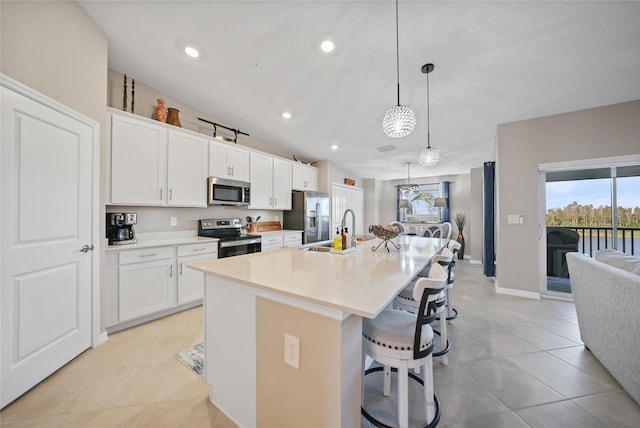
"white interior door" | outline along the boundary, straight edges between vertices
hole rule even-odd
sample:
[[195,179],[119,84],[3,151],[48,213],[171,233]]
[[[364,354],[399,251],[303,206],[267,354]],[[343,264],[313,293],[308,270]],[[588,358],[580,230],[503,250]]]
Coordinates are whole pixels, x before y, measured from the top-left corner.
[[1,91],[1,192],[0,220],[1,247],[0,288],[1,308],[1,407],[5,406],[89,347],[92,339],[92,244],[92,202],[93,146],[95,127],[75,118],[64,109],[57,110],[2,86]]

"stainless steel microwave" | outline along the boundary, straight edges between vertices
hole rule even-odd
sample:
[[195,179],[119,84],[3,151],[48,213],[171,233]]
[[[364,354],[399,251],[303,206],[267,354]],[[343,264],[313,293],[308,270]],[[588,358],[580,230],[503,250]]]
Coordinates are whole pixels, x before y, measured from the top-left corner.
[[208,205],[248,206],[250,203],[250,183],[241,181],[230,180],[214,177],[208,177]]

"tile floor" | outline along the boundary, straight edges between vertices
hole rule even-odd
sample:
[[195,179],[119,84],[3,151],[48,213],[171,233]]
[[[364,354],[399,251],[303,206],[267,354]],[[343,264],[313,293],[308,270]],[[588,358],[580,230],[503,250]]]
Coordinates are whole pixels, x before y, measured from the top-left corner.
[[[640,407],[581,344],[574,308],[572,303],[549,300],[534,300],[494,294],[492,281],[482,276],[481,266],[459,261],[456,267],[456,281],[452,297],[460,315],[449,328],[452,346],[448,366],[443,366],[438,358],[434,359],[435,388],[442,406],[442,416],[438,427],[543,427],[547,428],[592,427],[640,427]],[[234,427],[233,423],[208,401],[208,389],[202,380],[174,358],[174,354],[202,340],[202,312],[200,307],[112,335],[108,342],[96,349],[87,351],[0,412],[1,428],[35,427]],[[371,374],[367,379],[366,400],[371,411],[395,426],[395,405],[393,397],[382,399],[380,393],[381,383]],[[420,411],[417,401],[411,405],[413,427],[419,424]],[[414,382],[410,382],[416,397],[421,395]],[[363,419],[362,427],[370,427],[369,423]]]

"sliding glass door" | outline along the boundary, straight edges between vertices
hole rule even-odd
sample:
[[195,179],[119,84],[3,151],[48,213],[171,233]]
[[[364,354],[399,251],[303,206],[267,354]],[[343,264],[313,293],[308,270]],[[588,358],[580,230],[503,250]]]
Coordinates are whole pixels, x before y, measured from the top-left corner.
[[571,293],[570,281],[566,261],[566,252],[580,252],[592,256],[596,251],[604,249],[615,249],[630,254],[640,254],[640,166],[629,166],[581,170],[547,172],[546,177],[546,250],[547,294]]

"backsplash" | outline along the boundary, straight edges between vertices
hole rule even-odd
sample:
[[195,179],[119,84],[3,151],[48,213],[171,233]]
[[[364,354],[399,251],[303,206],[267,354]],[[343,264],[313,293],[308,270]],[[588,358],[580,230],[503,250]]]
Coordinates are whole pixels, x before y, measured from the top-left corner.
[[[167,232],[188,231],[197,231],[198,227],[198,220],[209,218],[240,218],[244,227],[246,224],[245,216],[250,216],[254,218],[261,216],[260,221],[280,221],[282,224],[282,211],[272,210],[252,210],[240,207],[234,207],[218,206],[202,208],[131,206],[122,206],[106,205],[106,212],[129,212],[137,214],[137,224],[133,227],[137,233]],[[176,217],[177,221],[177,226],[170,226],[170,217]]]

